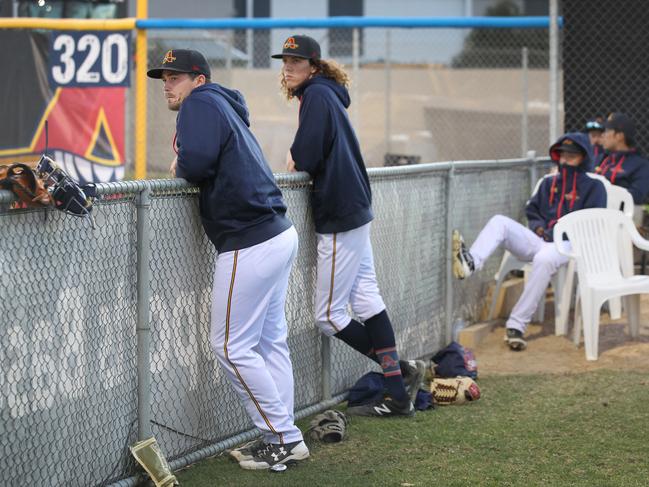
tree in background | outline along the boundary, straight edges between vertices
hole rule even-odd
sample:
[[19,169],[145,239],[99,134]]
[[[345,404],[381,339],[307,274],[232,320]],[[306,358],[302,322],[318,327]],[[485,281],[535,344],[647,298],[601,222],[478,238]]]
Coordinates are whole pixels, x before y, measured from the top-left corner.
[[[452,61],[451,66],[457,68],[517,68],[521,66],[522,52],[523,47],[528,47],[528,64],[530,68],[548,68],[548,38],[547,29],[513,29],[501,28],[495,29],[485,28],[473,29],[465,39],[463,49]],[[499,17],[512,17],[521,16],[519,6],[511,0],[503,0],[487,9],[486,16]]]

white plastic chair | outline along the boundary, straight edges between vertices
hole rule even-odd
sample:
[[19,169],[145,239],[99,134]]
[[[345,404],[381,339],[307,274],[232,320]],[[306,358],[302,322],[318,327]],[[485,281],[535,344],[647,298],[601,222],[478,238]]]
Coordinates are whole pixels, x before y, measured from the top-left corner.
[[[634,216],[634,204],[632,195],[623,187],[610,184],[607,188],[607,208],[621,211],[632,220]],[[619,247],[621,251],[620,256],[620,264],[622,273],[625,277],[629,277],[634,274],[633,251],[633,247],[630,239],[625,234],[620,233]],[[620,298],[614,298],[609,301],[609,313],[612,319],[620,319],[622,312]],[[579,335],[577,334],[576,343],[578,343]]]
[[[559,252],[576,261],[577,272],[579,280],[579,295],[581,303],[581,317],[583,321],[584,340],[586,359],[591,361],[598,359],[598,347],[600,310],[603,303],[613,297],[626,296],[625,303],[632,337],[637,337],[639,332],[639,294],[649,293],[649,276],[632,275],[628,277],[622,274],[621,264],[620,232],[641,250],[649,251],[649,242],[640,236],[631,218],[618,210],[597,208],[577,211],[562,217],[554,228],[554,242]],[[564,242],[564,235],[570,241],[569,250]]]

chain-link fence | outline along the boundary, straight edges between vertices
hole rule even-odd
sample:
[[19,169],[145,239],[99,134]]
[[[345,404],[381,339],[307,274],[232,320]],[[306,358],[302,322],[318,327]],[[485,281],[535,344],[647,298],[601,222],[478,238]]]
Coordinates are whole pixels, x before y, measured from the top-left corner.
[[[292,34],[304,33],[313,37],[321,44],[323,57],[341,62],[352,79],[350,93],[352,102],[349,111],[367,166],[396,165],[438,161],[525,157],[527,150],[546,151],[549,134],[549,105],[548,32],[546,28],[292,28],[242,30],[148,29],[149,66],[159,65],[168,49],[191,48],[204,52],[213,69],[213,81],[243,92],[250,110],[252,128],[273,170],[282,172],[286,154],[297,128],[298,101],[288,102],[279,93],[280,60],[271,60],[270,55],[281,51],[285,39]],[[175,115],[167,110],[160,81],[149,80],[148,129],[149,170],[165,171],[173,158],[172,141],[175,128]]]
[[[211,285],[214,250],[204,235],[198,214],[197,189],[178,179],[100,184],[93,229],[87,221],[51,211],[7,209],[11,194],[0,192],[0,314],[3,318],[0,336],[0,464],[7,486],[90,486],[119,481],[119,485],[134,485],[137,471],[126,447],[151,431],[176,469],[253,436],[250,420],[213,357],[208,341]],[[449,246],[450,229],[459,227],[471,241],[493,213],[501,213],[520,219],[538,163],[522,160],[434,164],[370,170],[376,215],[372,235],[378,280],[395,328],[400,356],[411,359],[437,350],[448,342],[453,318],[472,319],[498,263],[496,257],[473,280],[451,285]],[[292,219],[300,236],[300,250],[291,275],[286,308],[291,355],[294,364],[297,417],[302,417],[336,401],[373,364],[348,347],[320,336],[313,319],[316,247],[308,200],[308,182],[304,174],[277,176]]]

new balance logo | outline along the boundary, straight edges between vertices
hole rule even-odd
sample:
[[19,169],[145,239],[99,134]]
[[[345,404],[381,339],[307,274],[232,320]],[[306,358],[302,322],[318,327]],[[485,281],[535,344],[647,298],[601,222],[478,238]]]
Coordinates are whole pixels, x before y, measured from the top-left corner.
[[389,414],[392,412],[391,411],[388,406],[384,404],[380,404],[380,405],[374,407],[374,409],[376,412],[376,413],[380,415],[385,414]]

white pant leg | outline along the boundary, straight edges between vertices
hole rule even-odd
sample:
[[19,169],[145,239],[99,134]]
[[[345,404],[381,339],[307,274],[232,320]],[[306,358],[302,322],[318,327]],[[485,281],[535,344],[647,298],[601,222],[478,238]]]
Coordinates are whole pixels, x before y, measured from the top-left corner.
[[376,315],[383,311],[386,307],[380,293],[375,271],[373,257],[373,251],[370,236],[370,224],[361,227],[366,229],[365,245],[357,276],[352,288],[350,298],[351,307],[354,313],[363,321]]
[[[279,336],[283,326],[285,335],[285,323],[267,323],[268,318],[278,320],[277,306],[278,288],[286,285],[281,280],[286,279],[295,253],[296,231],[292,228],[271,239],[249,248],[219,254],[216,259],[212,302],[211,333],[211,344],[217,358],[243,402],[247,412],[255,424],[264,434],[265,440],[277,443],[298,441],[302,439],[301,431],[293,424],[292,414],[282,400],[281,388],[288,387],[292,391],[293,374],[282,377],[282,382],[276,383],[263,357],[259,352],[262,334],[267,326]],[[287,356],[279,367],[286,367]],[[277,335],[273,341],[282,340]],[[269,318],[268,311],[273,310]]]
[[276,285],[268,308],[266,320],[263,328],[258,350],[265,362],[266,366],[278,388],[280,398],[289,413],[291,421],[294,421],[294,389],[293,372],[287,340],[288,329],[286,320],[285,307],[289,276],[298,248],[298,238],[296,230],[291,227],[292,242],[287,242],[287,248],[293,246],[293,253],[290,260],[283,270]]
[[502,215],[495,215],[488,222],[482,230],[471,247],[470,252],[473,258],[476,270],[480,270],[487,259],[501,244],[516,257],[520,260],[527,262],[532,261],[533,257],[541,248],[544,242],[542,238],[537,235],[526,227],[512,219]]
[[553,242],[542,242],[541,248],[534,256],[532,262],[532,269],[524,288],[523,293],[515,305],[506,324],[506,328],[514,328],[524,332],[534,313],[538,306],[540,300],[543,296],[553,275],[556,273],[560,266],[567,263],[569,259],[558,252]]
[[367,225],[345,232],[330,234],[317,234],[318,259],[317,264],[317,277],[315,303],[315,319],[322,332],[330,336],[345,328],[352,321],[348,309],[352,288],[357,278],[365,248]]

